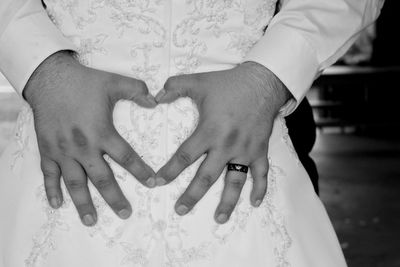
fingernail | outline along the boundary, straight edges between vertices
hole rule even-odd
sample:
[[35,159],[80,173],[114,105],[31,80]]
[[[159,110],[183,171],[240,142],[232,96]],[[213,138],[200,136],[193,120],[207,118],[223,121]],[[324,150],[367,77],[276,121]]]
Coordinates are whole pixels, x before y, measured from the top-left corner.
[[155,187],[156,185],[156,181],[154,177],[149,177],[151,178],[147,179],[146,184],[151,188]]
[[260,200],[256,200],[255,202],[255,206],[258,207],[259,207],[262,201]]
[[83,221],[85,225],[90,226],[94,225],[95,221],[92,215],[91,214],[87,214],[83,216]]
[[185,206],[185,205],[181,205],[177,207],[176,212],[180,215],[185,215],[188,211],[189,210],[188,207]]
[[165,89],[160,90],[156,95],[155,98],[156,102],[159,102],[160,100],[166,93]]
[[156,184],[157,186],[161,186],[166,184],[166,180],[165,179],[161,177],[157,177],[156,180]]
[[129,218],[130,214],[131,214],[130,210],[126,209],[123,209],[119,211],[118,214],[121,219],[125,219]]
[[58,208],[59,206],[60,201],[59,201],[57,197],[54,197],[50,199],[50,204],[52,208]]
[[228,217],[226,214],[222,213],[218,215],[217,218],[217,222],[223,224],[221,223],[225,223],[227,221]]

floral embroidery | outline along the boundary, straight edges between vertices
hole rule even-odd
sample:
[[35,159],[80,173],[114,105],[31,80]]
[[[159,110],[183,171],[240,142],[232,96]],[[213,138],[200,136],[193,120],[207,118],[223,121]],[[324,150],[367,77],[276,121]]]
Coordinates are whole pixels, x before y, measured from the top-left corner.
[[[65,199],[63,205],[60,209],[54,210],[48,205],[46,196],[44,186],[40,186],[36,191],[37,198],[42,202],[43,209],[43,213],[46,215],[47,219],[46,223],[40,228],[33,238],[33,246],[31,252],[29,256],[25,261],[26,266],[29,267],[41,266],[41,262],[44,262],[48,254],[53,250],[57,248],[55,235],[57,230],[65,231],[69,231],[69,226],[64,220],[64,218],[61,218],[61,212],[69,207],[71,203],[70,199]],[[66,192],[64,190],[63,195],[66,196]]]
[[52,6],[58,5],[62,11],[62,13],[67,12],[73,24],[79,29],[83,29],[89,24],[93,23],[97,18],[95,11],[89,6],[85,6],[83,0],[82,2],[75,0],[46,0],[45,2],[48,10],[51,12],[51,16],[54,20],[58,22],[56,25],[60,25],[60,20],[63,16],[53,9]]
[[236,32],[229,32],[230,38],[231,38],[231,42],[229,43],[227,48],[230,50],[239,52],[242,58],[243,57],[244,57],[251,48],[259,38],[259,36],[249,36],[245,34]]
[[[254,1],[254,3],[247,3],[246,1],[234,0],[187,0],[185,7],[187,10],[187,17],[175,26],[173,33],[173,42],[174,46],[184,50],[183,55],[176,56],[174,60],[175,65],[179,73],[193,73],[201,64],[201,57],[205,56],[210,49],[206,38],[199,37],[204,35],[210,38],[223,39],[224,36],[228,36],[230,40],[226,47],[230,51],[232,56],[239,52],[239,56],[243,58],[249,50],[263,34],[265,27],[274,14],[276,1],[270,0]],[[226,25],[230,24],[237,25],[236,23],[240,23],[238,26],[241,30],[230,30]],[[214,48],[214,52],[219,51]],[[241,22],[239,18],[243,18]]]
[[78,48],[77,54],[75,54],[76,57],[80,63],[84,65],[89,66],[91,65],[91,55],[94,53],[99,53],[104,55],[108,54],[106,50],[103,46],[103,44],[108,35],[104,34],[99,34],[95,36],[93,37],[95,38],[74,39],[75,43]]
[[287,261],[287,253],[292,243],[292,241],[289,235],[285,225],[285,219],[281,211],[278,209],[274,200],[274,196],[277,192],[277,178],[280,177],[281,178],[285,176],[285,172],[278,166],[273,163],[271,158],[269,158],[268,190],[265,199],[261,205],[260,208],[266,209],[264,215],[262,222],[263,226],[269,229],[271,237],[274,241],[273,243],[275,244],[274,253],[276,257],[277,263],[277,267],[289,267],[290,265]]
[[[220,53],[223,61],[226,57],[230,64],[238,64],[253,45],[260,38],[274,11],[275,0],[183,0],[176,4],[180,15],[176,16],[177,12],[168,0],[92,0],[88,1],[68,0],[46,0],[48,13],[55,25],[78,47],[77,58],[84,65],[96,68],[98,63],[108,61],[115,71],[145,81],[151,93],[156,93],[168,77],[176,74],[197,72],[201,67],[215,66],[213,60],[221,60],[212,53]],[[197,171],[199,162],[189,167],[170,185],[170,189],[160,192],[147,189],[135,180],[131,174],[105,155],[105,159],[110,165],[121,188],[126,188],[134,211],[128,222],[119,220],[98,193],[93,193],[93,199],[98,215],[98,224],[86,230],[89,236],[103,240],[103,245],[121,255],[120,265],[149,266],[154,248],[164,249],[164,264],[171,267],[188,266],[192,263],[213,259],[214,248],[226,245],[237,232],[248,231],[248,224],[259,211],[250,206],[247,199],[241,197],[228,224],[223,226],[215,224],[209,231],[209,237],[189,245],[185,242],[190,239],[190,230],[184,225],[183,218],[174,213],[172,206]],[[167,106],[159,106],[152,110],[144,109],[129,101],[119,101],[114,111],[114,125],[119,133],[149,165],[156,169],[162,166],[175,150],[194,130],[198,122],[198,113],[193,102],[187,99],[181,99]],[[277,190],[275,183],[276,177],[285,176],[280,168],[271,164],[267,199],[263,202],[264,216],[261,222],[274,240],[274,251],[279,267],[288,266],[287,255],[291,240],[285,227],[285,218],[274,203]],[[50,252],[57,248],[55,233],[69,232],[69,225],[60,219],[65,209],[74,209],[69,200],[61,210],[54,211],[49,208],[41,187],[42,194],[37,196],[42,202],[47,220],[34,238],[34,245],[26,261],[27,267],[40,266]],[[140,231],[129,234],[128,224],[140,225]],[[211,198],[219,199],[221,191],[217,190]],[[191,212],[194,217],[199,211],[196,206]],[[115,43],[119,44],[121,51],[115,51]],[[124,56],[120,66],[114,60],[120,60]],[[25,149],[21,138],[21,152]],[[215,62],[216,66],[225,62]]]
[[201,260],[205,260],[209,258],[211,254],[210,248],[210,244],[206,242],[196,247],[185,248],[181,247],[178,249],[174,249],[167,245],[167,259],[166,266],[170,267],[183,266],[188,266],[192,262]]
[[17,144],[18,148],[12,155],[13,159],[10,168],[14,169],[18,161],[23,159],[24,155],[24,153],[28,151],[29,150],[30,138],[29,134],[27,132],[27,126],[31,124],[33,119],[33,115],[31,110],[29,106],[27,105],[23,105],[22,109],[19,114],[18,117],[15,130],[14,131],[14,137]]
[[149,252],[144,249],[138,248],[134,248],[136,247],[130,243],[120,243],[123,248],[126,254],[126,255],[122,260],[120,265],[133,264],[140,266],[147,266],[149,262],[148,257],[149,259],[148,253]]

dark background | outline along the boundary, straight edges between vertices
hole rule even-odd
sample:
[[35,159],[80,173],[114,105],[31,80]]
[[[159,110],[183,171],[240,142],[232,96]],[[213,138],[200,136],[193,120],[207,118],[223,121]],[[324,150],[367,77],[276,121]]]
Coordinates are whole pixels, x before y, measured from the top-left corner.
[[373,52],[370,60],[359,65],[349,66],[340,61],[336,66],[355,67],[359,73],[320,77],[309,93],[310,102],[314,104],[313,111],[318,126],[317,141],[311,154],[316,162],[320,176],[320,195],[333,222],[349,267],[400,267],[400,100],[400,0],[386,0],[381,15],[376,23],[376,37],[373,43]]

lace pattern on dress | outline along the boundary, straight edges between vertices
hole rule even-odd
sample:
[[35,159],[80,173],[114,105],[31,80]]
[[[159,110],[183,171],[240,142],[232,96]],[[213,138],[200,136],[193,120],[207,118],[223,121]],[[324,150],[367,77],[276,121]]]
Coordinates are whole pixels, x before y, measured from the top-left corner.
[[[275,0],[254,0],[254,6],[240,0],[186,0],[183,4],[187,10],[186,14],[173,29],[167,29],[162,22],[157,20],[157,15],[166,0],[94,0],[90,1],[62,0],[48,0],[48,12],[55,25],[61,29],[68,23],[72,23],[80,32],[95,24],[101,10],[109,8],[108,17],[117,34],[95,30],[91,36],[68,36],[78,47],[77,59],[86,66],[91,66],[93,59],[97,56],[111,55],[112,51],[107,48],[107,42],[117,38],[125,38],[134,32],[150,37],[143,40],[132,40],[127,49],[131,61],[131,75],[146,82],[151,92],[157,90],[161,84],[161,64],[151,58],[157,49],[164,48],[168,42],[180,51],[173,63],[177,73],[194,73],[202,64],[202,59],[209,51],[207,44],[201,37],[202,32],[212,33],[213,38],[221,40],[225,37],[224,46],[232,53],[243,57],[256,41],[262,36],[264,27],[272,17],[275,5]],[[235,231],[245,231],[249,220],[257,212],[264,215],[261,222],[274,240],[275,247],[274,252],[278,267],[288,267],[287,252],[291,245],[291,240],[286,229],[284,217],[277,207],[274,199],[277,192],[276,177],[283,178],[285,174],[279,167],[270,162],[269,185],[267,195],[262,205],[263,212],[256,211],[241,197],[228,226],[215,225],[211,231],[212,239],[189,246],[183,243],[188,233],[182,225],[182,218],[170,210],[162,219],[153,215],[155,207],[163,204],[158,195],[138,184],[134,186],[135,198],[132,202],[133,213],[132,220],[143,221],[145,226],[140,233],[141,244],[139,245],[124,238],[126,230],[99,194],[93,194],[93,199],[98,215],[98,224],[86,230],[90,237],[101,237],[106,247],[115,249],[122,255],[120,265],[147,266],[151,260],[150,249],[158,245],[164,248],[165,255],[164,264],[171,267],[189,266],[193,262],[210,259],[213,254],[213,246],[217,244],[223,246]],[[161,106],[148,113],[139,112],[133,104],[129,104],[129,123],[116,123],[116,128],[123,138],[148,162],[156,166],[161,166],[170,152],[167,148],[167,156],[162,153],[160,138],[166,131],[174,146],[178,146],[191,134],[198,120],[198,112],[189,105],[178,101],[167,108]],[[25,262],[28,267],[41,266],[51,251],[57,249],[55,234],[70,231],[70,227],[61,217],[66,210],[74,209],[67,192],[64,192],[65,202],[60,210],[54,210],[48,206],[43,185],[36,194],[42,203],[46,221],[34,237],[32,250]],[[180,181],[176,181],[176,190],[169,192],[168,201],[175,201],[195,172],[196,166],[191,166],[181,174]],[[107,156],[106,160],[110,165],[119,183],[130,183],[126,187],[132,189],[131,184],[132,176]],[[233,14],[240,15],[245,28],[227,29],[226,25]],[[182,123],[171,119],[167,122],[157,121],[167,113],[171,115],[175,111],[179,117],[191,118]],[[25,149],[24,144],[29,142],[20,137],[21,155]],[[151,122],[151,126],[143,127],[142,121]],[[21,123],[25,124],[28,119],[21,116]],[[197,212],[195,207],[190,213]]]
[[33,116],[31,109],[28,105],[23,105],[22,109],[18,115],[18,120],[17,118],[16,126],[14,132],[14,139],[17,144],[18,148],[12,155],[13,159],[10,166],[10,170],[15,170],[16,165],[19,161],[23,160],[24,155],[29,149],[30,141],[30,137],[28,133],[28,127],[25,126],[32,124]]
[[274,241],[273,243],[275,244],[274,253],[276,257],[277,263],[277,267],[289,267],[290,265],[287,259],[287,253],[290,247],[291,247],[292,241],[286,228],[285,218],[281,211],[276,207],[274,196],[277,192],[277,179],[283,179],[285,176],[285,172],[278,166],[274,164],[271,158],[269,158],[268,188],[265,200],[261,205],[260,208],[264,208],[266,211],[264,217],[262,221],[263,226],[268,228],[270,232],[271,237]]
[[[54,236],[57,230],[65,231],[69,231],[69,225],[60,217],[61,210],[65,210],[69,207],[71,203],[70,199],[66,199],[62,207],[58,210],[52,209],[49,205],[45,193],[44,184],[36,189],[36,194],[37,198],[41,200],[44,214],[45,214],[47,219],[45,224],[43,224],[39,230],[32,239],[33,241],[33,246],[30,253],[28,257],[25,261],[25,265],[28,267],[35,267],[40,266],[40,263],[45,260],[47,256],[51,251],[56,249],[56,244]],[[63,193],[64,197],[66,195],[64,191]]]
[[[193,73],[202,63],[200,58],[205,56],[210,48],[204,40],[198,36],[210,33],[215,39],[221,39],[228,35],[230,41],[226,44],[226,49],[231,51],[233,55],[239,53],[242,59],[250,49],[260,38],[263,34],[265,26],[273,16],[275,10],[276,0],[265,0],[254,2],[254,5],[245,1],[237,0],[226,0],[222,1],[216,0],[186,0],[187,16],[176,25],[172,33],[172,42],[175,47],[185,51],[183,55],[175,57],[174,63],[179,73]],[[248,28],[245,30],[231,30],[227,25],[232,22],[233,17],[236,19],[241,16],[243,25]]]

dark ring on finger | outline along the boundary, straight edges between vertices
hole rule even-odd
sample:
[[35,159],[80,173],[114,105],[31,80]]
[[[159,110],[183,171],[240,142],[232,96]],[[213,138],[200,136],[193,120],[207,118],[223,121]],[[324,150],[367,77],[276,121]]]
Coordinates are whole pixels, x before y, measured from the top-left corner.
[[227,166],[228,171],[236,171],[246,173],[248,172],[248,166],[240,164],[232,163],[228,163]]

